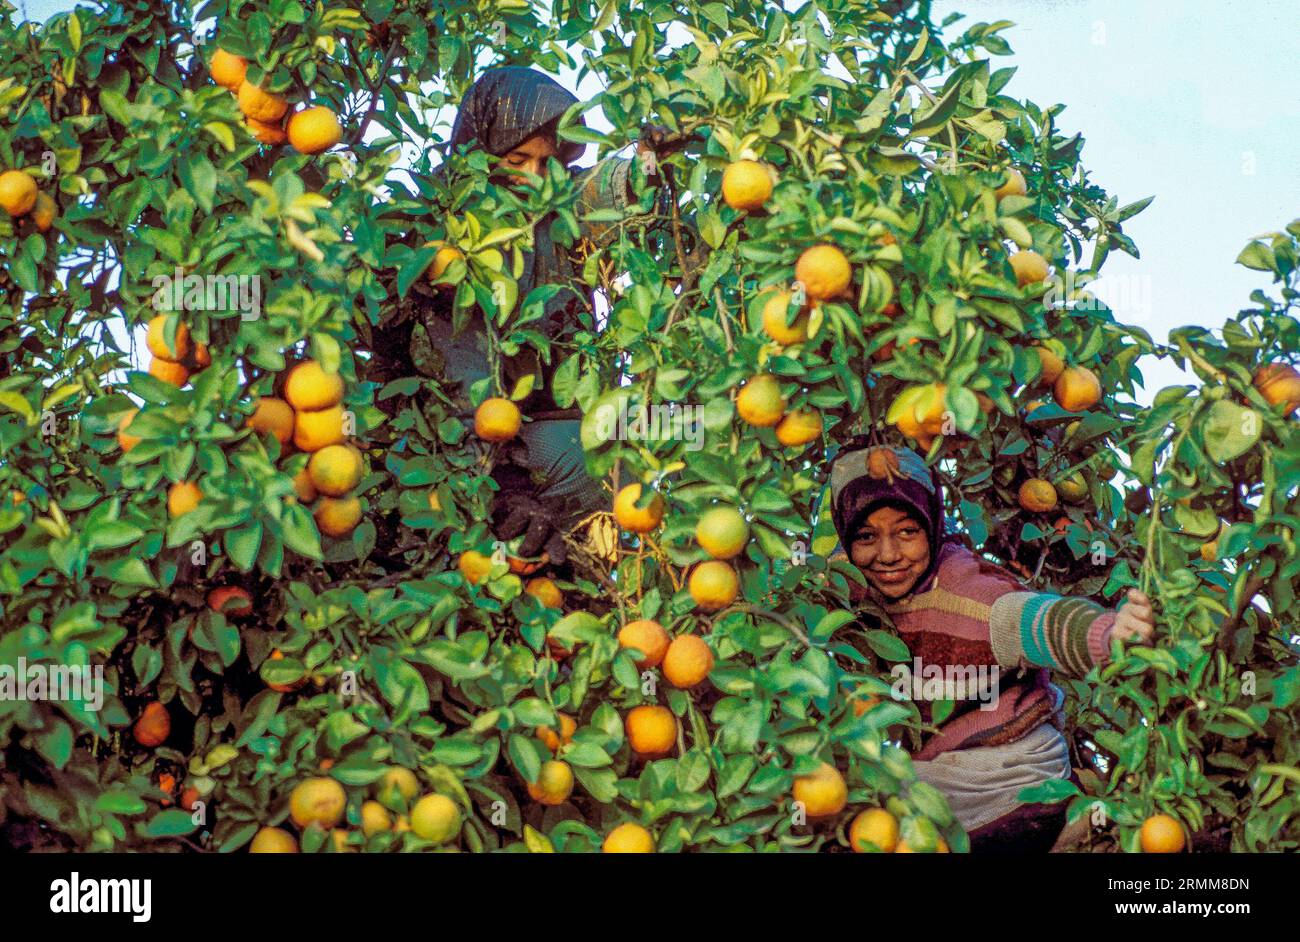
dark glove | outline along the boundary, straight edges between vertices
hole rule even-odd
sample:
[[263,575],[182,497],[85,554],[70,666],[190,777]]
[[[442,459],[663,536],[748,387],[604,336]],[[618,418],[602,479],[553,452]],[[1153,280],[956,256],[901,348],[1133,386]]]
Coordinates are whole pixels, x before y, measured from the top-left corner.
[[674,132],[661,125],[646,125],[641,130],[637,146],[638,150],[649,151],[662,155],[680,151],[693,142],[699,142],[703,140],[701,136],[693,132],[688,133]]
[[533,558],[546,551],[552,564],[562,564],[568,556],[562,530],[556,527],[558,520],[555,512],[549,509],[532,494],[529,486],[512,475],[508,475],[505,480],[498,480],[502,487],[494,499],[491,511],[493,531],[499,540],[510,541],[522,536],[523,540],[517,552],[520,557]]

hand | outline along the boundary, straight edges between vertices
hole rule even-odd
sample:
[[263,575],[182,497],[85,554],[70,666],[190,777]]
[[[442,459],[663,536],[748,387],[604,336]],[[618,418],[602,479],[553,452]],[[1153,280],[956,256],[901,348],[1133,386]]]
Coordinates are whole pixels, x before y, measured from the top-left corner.
[[526,558],[538,557],[545,550],[551,563],[562,564],[566,559],[567,551],[562,532],[553,525],[557,516],[533,496],[516,490],[506,490],[498,493],[494,500],[491,512],[494,533],[499,540],[508,541],[523,535],[523,540],[517,552],[519,556]]
[[1112,629],[1112,637],[1125,641],[1136,641],[1144,644],[1149,643],[1154,634],[1155,627],[1153,610],[1151,600],[1146,594],[1135,588],[1131,588],[1128,592],[1125,601],[1118,610],[1116,619]]
[[691,142],[700,140],[699,136],[693,133],[683,134],[679,132],[672,132],[664,126],[649,124],[642,128],[637,146],[638,151],[652,152],[658,154],[666,154],[682,150]]

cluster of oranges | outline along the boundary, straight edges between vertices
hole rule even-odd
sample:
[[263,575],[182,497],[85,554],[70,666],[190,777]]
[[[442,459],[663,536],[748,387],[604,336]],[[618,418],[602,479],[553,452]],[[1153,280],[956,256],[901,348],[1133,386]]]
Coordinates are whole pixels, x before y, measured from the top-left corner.
[[0,207],[14,219],[28,218],[39,232],[45,233],[49,230],[58,214],[57,202],[50,196],[39,189],[33,177],[24,171],[12,169],[0,174]]
[[193,341],[189,328],[184,322],[176,322],[174,342],[169,342],[166,335],[169,318],[163,313],[151,319],[147,328],[146,345],[151,355],[151,360],[148,371],[151,376],[179,388],[187,384],[192,374],[211,365],[210,352],[205,344]]
[[310,106],[291,112],[289,100],[248,81],[246,77],[248,60],[218,47],[209,64],[209,69],[214,82],[235,94],[249,133],[262,143],[274,146],[287,142],[302,154],[320,154],[342,141],[342,128],[336,115],[331,109],[320,105]]

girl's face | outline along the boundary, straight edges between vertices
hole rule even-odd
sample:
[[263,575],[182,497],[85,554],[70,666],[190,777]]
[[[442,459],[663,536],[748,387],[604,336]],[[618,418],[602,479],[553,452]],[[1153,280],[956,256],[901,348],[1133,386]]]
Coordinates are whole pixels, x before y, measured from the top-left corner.
[[559,155],[553,136],[548,134],[535,134],[504,155],[499,164],[499,169],[507,173],[519,177],[521,183],[523,172],[541,176],[549,158]]
[[881,507],[869,515],[850,545],[850,557],[872,586],[887,599],[900,599],[913,589],[929,564],[930,550],[928,535],[914,518],[892,507]]

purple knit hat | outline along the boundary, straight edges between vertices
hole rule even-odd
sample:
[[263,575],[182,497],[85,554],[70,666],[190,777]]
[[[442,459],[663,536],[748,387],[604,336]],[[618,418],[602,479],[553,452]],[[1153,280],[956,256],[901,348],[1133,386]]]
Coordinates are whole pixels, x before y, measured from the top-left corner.
[[[923,585],[937,567],[938,551],[944,537],[943,497],[939,480],[920,455],[910,449],[873,445],[863,439],[847,444],[831,462],[830,475],[832,521],[842,546],[848,551],[854,537],[867,517],[882,505],[895,505],[916,518],[928,535],[931,549],[929,566],[916,585]],[[878,453],[873,462],[872,452]]]

